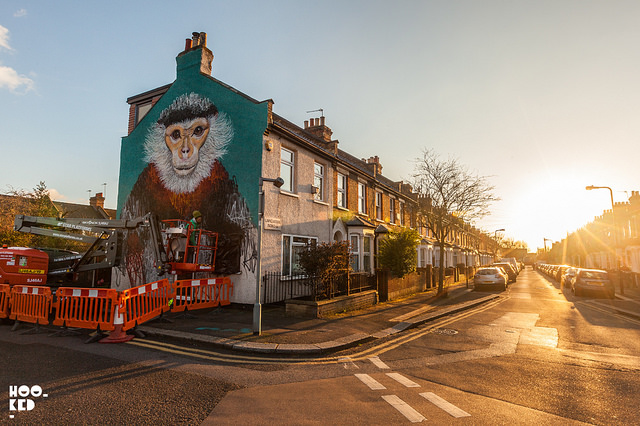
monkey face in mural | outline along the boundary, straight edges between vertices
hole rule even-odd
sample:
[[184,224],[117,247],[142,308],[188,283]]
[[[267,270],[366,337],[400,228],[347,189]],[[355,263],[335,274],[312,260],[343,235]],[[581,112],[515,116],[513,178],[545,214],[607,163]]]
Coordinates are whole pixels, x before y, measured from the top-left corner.
[[[149,130],[144,141],[145,159],[148,163],[137,179],[128,196],[121,213],[121,218],[127,219],[142,216],[151,211],[161,219],[185,219],[196,209],[202,213],[204,228],[219,233],[216,257],[215,272],[220,273],[239,273],[242,265],[253,265],[254,253],[252,246],[254,228],[250,220],[241,219],[251,217],[234,177],[229,175],[221,161],[233,137],[231,122],[210,100],[195,93],[178,96],[162,113],[157,121]],[[132,243],[127,247],[126,260],[126,270],[131,282],[143,283],[152,279],[154,275],[152,244],[141,244],[139,248]],[[137,235],[129,240],[143,240],[149,236]],[[145,260],[136,264],[136,256]]]
[[157,123],[151,130],[145,142],[145,152],[147,161],[155,166],[165,187],[175,193],[192,192],[205,177],[209,176],[215,161],[226,153],[226,148],[233,135],[233,131],[228,119],[224,113],[219,113],[215,105],[194,93],[179,97],[163,111]]
[[172,165],[175,173],[182,176],[187,175],[194,171],[199,159],[199,151],[209,133],[209,121],[203,118],[198,118],[188,123],[186,128],[181,124],[173,124],[167,127],[165,131],[165,140],[167,147],[172,151]]

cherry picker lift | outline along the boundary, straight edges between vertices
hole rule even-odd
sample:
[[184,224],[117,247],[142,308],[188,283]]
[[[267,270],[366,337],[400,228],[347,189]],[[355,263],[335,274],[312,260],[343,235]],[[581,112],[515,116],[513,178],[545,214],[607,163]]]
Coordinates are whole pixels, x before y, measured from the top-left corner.
[[17,215],[14,224],[14,230],[33,234],[60,238],[84,243],[89,247],[82,253],[59,250],[1,246],[0,251],[0,284],[67,286],[77,281],[81,273],[92,272],[91,287],[96,286],[95,272],[122,265],[126,240],[130,232],[142,229],[147,230],[150,237],[147,241],[153,254],[154,266],[159,274],[168,273],[179,274],[201,272],[214,272],[218,234],[210,231],[191,228],[186,221],[178,220],[159,221],[157,216],[150,213],[145,216],[133,219],[97,219],[40,217]]

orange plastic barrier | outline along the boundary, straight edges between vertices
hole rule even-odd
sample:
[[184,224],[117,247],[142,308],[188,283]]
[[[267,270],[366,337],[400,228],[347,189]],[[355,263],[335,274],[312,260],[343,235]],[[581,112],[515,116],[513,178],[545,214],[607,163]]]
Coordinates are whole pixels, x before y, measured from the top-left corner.
[[228,277],[221,277],[223,278],[184,280],[176,281],[175,286],[175,300],[171,312],[181,312],[187,310],[201,309],[230,304],[229,297],[233,290],[233,285]]
[[225,277],[220,285],[219,298],[220,305],[223,306],[231,304],[230,298],[233,294],[233,284],[229,278]]
[[56,293],[57,301],[53,304],[56,309],[56,314],[53,324],[57,326],[64,326],[95,329],[99,329],[103,331],[109,331],[114,330],[114,318],[115,308],[118,303],[118,294],[117,290],[109,289],[94,289],[70,288],[60,287]]
[[32,323],[45,325],[50,323],[48,317],[51,312],[52,306],[52,295],[50,287],[36,286],[27,286],[17,285],[12,287],[10,298],[10,313],[9,318],[15,320]]
[[151,319],[171,309],[170,301],[174,296],[173,289],[166,278],[159,281],[128,289],[121,293],[120,304],[120,313],[124,313],[124,322],[122,328],[125,331],[135,326]]
[[0,318],[9,318],[9,308],[10,294],[11,290],[10,289],[10,285],[6,284],[0,284]]

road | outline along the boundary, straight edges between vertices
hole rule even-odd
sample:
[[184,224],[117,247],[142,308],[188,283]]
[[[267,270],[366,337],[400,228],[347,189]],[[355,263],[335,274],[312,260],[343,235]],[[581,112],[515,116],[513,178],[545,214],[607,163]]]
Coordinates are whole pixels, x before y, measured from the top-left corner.
[[80,338],[13,334],[8,326],[0,326],[4,400],[9,401],[8,386],[37,385],[49,396],[33,398],[34,409],[23,412],[5,410],[0,416],[2,424],[142,423],[165,424],[405,424],[424,421],[439,424],[469,423],[474,424],[580,424],[635,424],[640,416],[637,398],[640,393],[640,322],[608,310],[600,301],[566,294],[535,271],[527,270],[495,301],[408,331],[394,337],[320,359],[289,359],[221,353],[206,347],[138,339],[119,345],[83,344]]

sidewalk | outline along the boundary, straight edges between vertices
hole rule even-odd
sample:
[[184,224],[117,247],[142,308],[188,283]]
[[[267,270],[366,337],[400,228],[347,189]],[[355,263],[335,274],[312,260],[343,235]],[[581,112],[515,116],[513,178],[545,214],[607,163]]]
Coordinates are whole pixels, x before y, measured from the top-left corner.
[[[362,343],[383,338],[456,312],[471,308],[498,298],[501,293],[473,291],[472,286],[468,289],[464,283],[448,287],[448,297],[437,298],[434,289],[399,300],[381,303],[367,309],[321,319],[315,318],[309,319],[286,316],[283,306],[262,305],[262,335],[253,335],[253,306],[234,305],[207,310],[195,311],[187,315],[171,314],[136,328],[146,335],[204,343],[235,351],[297,355],[326,353],[350,347]],[[625,296],[617,295],[615,299],[592,299],[610,307],[623,314],[640,318],[640,288],[625,288]]]
[[625,315],[640,318],[640,288],[636,287],[629,288],[625,286],[624,291],[624,295],[619,294],[619,288],[616,288],[615,299],[603,299],[598,301],[602,304],[610,306],[618,312]]
[[376,339],[380,339],[438,318],[482,304],[499,297],[499,293],[475,292],[463,283],[448,288],[448,297],[437,298],[434,289],[401,300],[381,303],[367,309],[321,319],[315,318],[309,319],[286,316],[283,306],[262,306],[262,332],[260,336],[253,334],[253,306],[234,305],[207,310],[195,311],[188,316],[171,314],[136,328],[147,335],[205,343],[232,350],[265,353],[294,354],[315,354],[338,350]]

